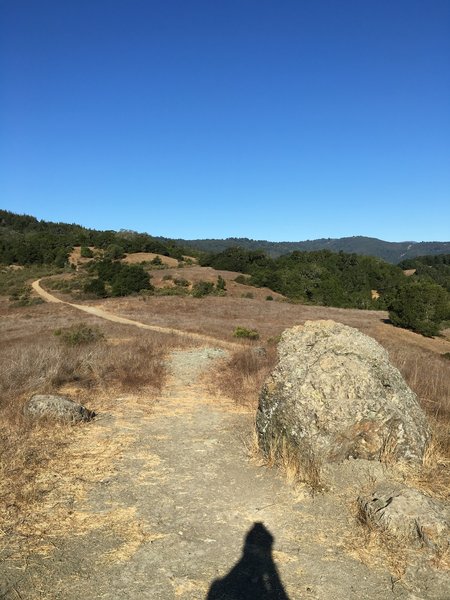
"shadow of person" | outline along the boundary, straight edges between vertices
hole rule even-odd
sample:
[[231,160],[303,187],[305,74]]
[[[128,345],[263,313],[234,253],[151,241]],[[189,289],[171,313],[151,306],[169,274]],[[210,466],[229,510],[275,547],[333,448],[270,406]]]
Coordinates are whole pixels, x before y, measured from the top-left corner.
[[208,593],[207,600],[289,600],[284,589],[272,556],[273,537],[266,527],[260,522],[256,522],[246,535],[242,557],[226,576],[213,582]]

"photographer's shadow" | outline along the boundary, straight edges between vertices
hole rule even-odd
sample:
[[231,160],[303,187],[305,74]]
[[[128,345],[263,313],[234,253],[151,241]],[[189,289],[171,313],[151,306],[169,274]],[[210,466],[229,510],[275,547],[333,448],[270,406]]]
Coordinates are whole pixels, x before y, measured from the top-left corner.
[[246,536],[242,556],[239,561],[224,578],[213,581],[206,600],[289,600],[284,589],[272,556],[273,536],[262,523],[255,523]]

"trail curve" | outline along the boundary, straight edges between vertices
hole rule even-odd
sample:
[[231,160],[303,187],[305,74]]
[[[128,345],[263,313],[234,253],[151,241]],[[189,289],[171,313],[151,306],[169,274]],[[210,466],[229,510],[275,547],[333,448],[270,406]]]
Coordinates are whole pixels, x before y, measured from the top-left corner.
[[116,315],[100,308],[87,305],[80,305],[62,300],[51,294],[41,287],[42,278],[32,282],[32,289],[45,301],[51,303],[58,303],[67,305],[87,313],[112,322],[134,326],[139,328],[166,334],[170,334],[182,336],[204,343],[220,345],[230,350],[236,350],[243,346],[232,342],[228,342],[214,337],[172,328],[151,325]]

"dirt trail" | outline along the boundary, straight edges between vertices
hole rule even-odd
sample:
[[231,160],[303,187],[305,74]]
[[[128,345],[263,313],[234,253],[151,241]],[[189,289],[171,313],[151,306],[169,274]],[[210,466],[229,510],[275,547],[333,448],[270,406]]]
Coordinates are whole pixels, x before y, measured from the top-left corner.
[[239,345],[224,341],[213,337],[185,331],[173,328],[169,328],[147,324],[110,313],[100,308],[86,305],[81,305],[67,302],[60,299],[43,289],[40,284],[42,278],[31,283],[33,290],[44,300],[51,303],[62,303],[82,311],[112,322],[119,323],[157,332],[184,336],[202,343],[219,345],[226,348],[233,350],[241,348]]
[[[332,492],[312,498],[307,490],[295,490],[277,470],[262,466],[249,456],[247,446],[251,438],[254,415],[235,408],[228,400],[212,395],[203,378],[227,351],[215,346],[172,351],[167,362],[172,375],[158,400],[132,396],[112,399],[110,412],[79,428],[71,451],[86,457],[87,465],[79,474],[81,493],[71,479],[59,495],[42,498],[50,517],[47,526],[42,528],[42,540],[47,549],[43,554],[36,552],[25,561],[11,559],[0,566],[0,598],[70,600],[88,599],[217,600],[413,600],[400,583],[395,584],[387,570],[368,568],[350,554],[354,520],[343,500]],[[76,308],[113,321],[156,331],[172,331],[115,316],[97,308],[70,304]],[[49,302],[62,302],[46,292],[35,282],[32,287]],[[206,336],[191,335],[204,341]],[[52,520],[52,510],[59,517]],[[58,478],[64,473],[49,474]]]
[[[33,556],[22,570],[11,568],[6,571],[7,598],[67,600],[91,599],[214,600],[301,600],[389,600],[410,598],[404,589],[394,585],[388,572],[370,570],[343,550],[343,544],[352,526],[351,516],[328,494],[314,499],[305,491],[295,491],[276,470],[260,466],[249,458],[243,439],[249,439],[254,415],[237,410],[225,400],[211,396],[201,377],[225,351],[217,348],[193,348],[171,353],[169,361],[172,376],[156,404],[131,397],[116,400],[110,413],[83,427],[77,444],[88,448],[95,439],[121,447],[106,474],[93,479],[83,497],[60,498],[58,510],[65,509],[72,528],[63,535],[57,531],[44,532],[54,550],[44,557]],[[244,557],[242,551],[245,536],[252,530],[254,545],[247,544]]]

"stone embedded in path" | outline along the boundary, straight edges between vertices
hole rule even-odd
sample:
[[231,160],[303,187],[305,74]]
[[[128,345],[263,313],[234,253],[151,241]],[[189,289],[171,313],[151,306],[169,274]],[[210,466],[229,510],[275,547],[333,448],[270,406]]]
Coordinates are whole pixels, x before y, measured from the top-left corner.
[[390,362],[386,350],[373,339],[352,328],[330,320],[308,321],[302,326],[296,326],[284,332],[278,347],[279,362],[261,390],[256,422],[260,445],[268,453],[282,440],[299,452],[307,452],[326,461],[340,461],[350,457],[377,460],[386,456],[392,459],[421,460],[430,437],[429,425],[415,395],[406,384],[400,373]]
[[95,412],[89,410],[83,406],[64,396],[60,395],[34,395],[25,403],[24,410],[25,415],[33,419],[45,418],[72,423],[91,420],[95,416]]

